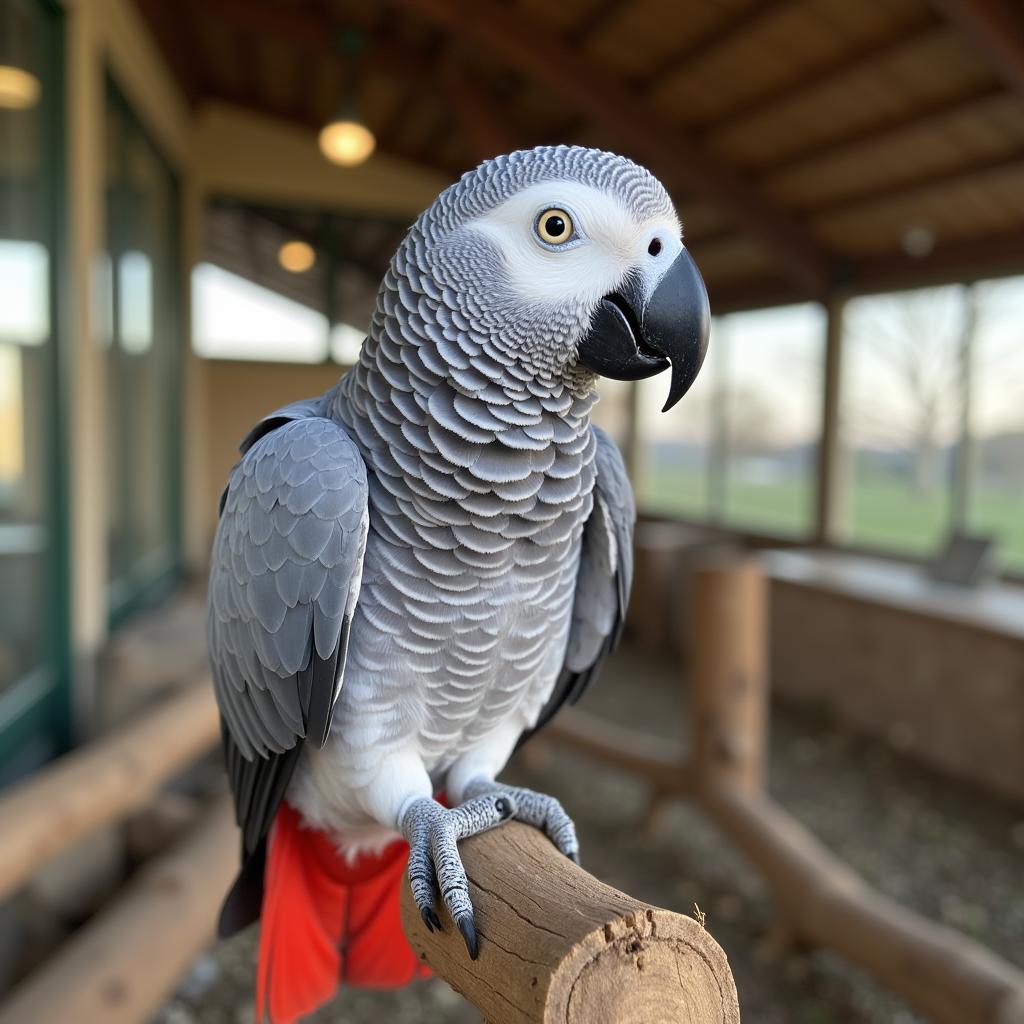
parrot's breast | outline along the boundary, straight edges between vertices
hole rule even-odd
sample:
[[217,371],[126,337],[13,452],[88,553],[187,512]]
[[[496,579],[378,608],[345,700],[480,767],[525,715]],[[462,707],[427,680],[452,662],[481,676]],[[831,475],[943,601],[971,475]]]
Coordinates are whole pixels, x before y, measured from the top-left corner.
[[370,784],[391,752],[413,747],[430,773],[438,778],[457,757],[511,721],[525,730],[533,726],[563,669],[577,581],[583,527],[593,508],[596,440],[588,419],[594,398],[588,389],[510,360],[506,340],[473,332],[467,317],[417,274],[418,292],[397,271],[390,271],[359,364],[342,379],[330,400],[330,413],[357,443],[367,467],[370,529],[342,687],[324,756],[333,776],[353,788]]

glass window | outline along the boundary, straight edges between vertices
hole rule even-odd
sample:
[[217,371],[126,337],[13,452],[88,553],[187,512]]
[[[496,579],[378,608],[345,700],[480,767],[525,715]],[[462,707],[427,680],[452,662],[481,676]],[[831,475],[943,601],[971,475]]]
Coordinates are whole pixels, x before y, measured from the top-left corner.
[[861,545],[927,555],[940,548],[951,527],[950,480],[962,413],[962,374],[961,347],[967,322],[964,287],[951,286],[857,298],[847,304],[843,324],[843,351],[841,407],[840,524],[843,539]]
[[60,135],[59,19],[50,7],[34,0],[0,0],[0,221],[0,779],[57,750],[67,736],[67,702],[66,566],[62,560],[63,500],[60,488],[56,316],[57,167],[54,155]]
[[389,260],[405,232],[405,225],[385,220],[250,205],[218,199],[208,206],[203,261],[193,269],[193,345],[198,354],[207,358],[314,363],[330,360],[348,366],[357,359]]
[[1000,281],[984,282],[974,286],[976,328],[969,345],[971,386],[967,526],[972,531],[995,537],[1001,564],[1015,573],[1024,573],[1024,276]]
[[177,505],[180,500],[177,453],[179,356],[177,269],[177,192],[173,175],[112,84],[107,101],[106,235],[107,253],[99,283],[109,287],[109,297],[98,304],[111,321],[99,342],[106,347],[107,379],[108,548],[111,616],[114,620],[163,588],[175,575],[178,563]]
[[815,513],[816,458],[822,419],[822,381],[826,327],[824,310],[814,303],[735,314],[722,318],[718,335],[724,451],[723,519],[730,524],[766,533],[801,535],[812,531]]
[[667,393],[667,374],[638,383],[638,430],[643,443],[637,466],[635,484],[638,506],[646,512],[663,515],[699,518],[707,518],[711,511],[711,457],[715,423],[716,394],[720,387],[720,320],[713,321],[711,341],[705,364],[689,392],[667,413],[661,412]]
[[321,313],[270,289],[208,263],[202,263],[193,270],[193,344],[198,354],[211,358],[283,361],[314,363],[323,361],[326,356],[327,318]]

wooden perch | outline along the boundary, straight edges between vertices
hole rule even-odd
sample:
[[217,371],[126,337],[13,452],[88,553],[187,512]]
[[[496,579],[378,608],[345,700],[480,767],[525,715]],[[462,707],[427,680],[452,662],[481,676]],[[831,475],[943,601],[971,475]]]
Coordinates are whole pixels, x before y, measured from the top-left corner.
[[69,754],[4,793],[0,802],[0,900],[22,884],[34,871],[96,827],[118,819],[145,806],[164,783],[215,745],[219,733],[218,714],[208,679],[186,689],[115,732]]
[[407,886],[403,886],[402,911],[405,930],[415,951],[432,969],[481,1012],[487,1024],[521,1024],[556,1021],[565,1024],[651,1024],[685,1021],[695,1024],[739,1024],[736,989],[724,952],[697,920],[642,903],[603,884],[559,854],[539,831],[513,822],[463,842],[460,848],[469,879],[481,941],[479,959],[470,961],[462,937],[447,918],[442,933],[426,931]]
[[25,1024],[30,1021],[87,1024],[137,1024],[150,1019],[195,956],[213,940],[218,905],[237,867],[238,839],[228,796],[217,799],[194,830],[167,854],[145,867],[114,902],[67,941],[45,964],[21,984],[0,1008],[0,1024]]

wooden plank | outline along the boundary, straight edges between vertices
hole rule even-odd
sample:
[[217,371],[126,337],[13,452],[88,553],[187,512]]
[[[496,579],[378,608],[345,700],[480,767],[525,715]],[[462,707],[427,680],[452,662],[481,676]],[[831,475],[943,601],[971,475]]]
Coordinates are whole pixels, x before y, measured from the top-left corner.
[[752,0],[745,6],[739,6],[723,13],[718,21],[706,32],[686,41],[671,52],[636,83],[637,88],[646,92],[654,91],[663,79],[682,69],[684,63],[695,63],[702,60],[739,32],[749,33],[761,27],[763,23],[779,15],[780,11],[801,6],[806,0]]
[[14,990],[0,1009],[0,1024],[26,1024],[30,1022],[73,1022],[77,1024],[142,1024],[150,1019],[198,953],[213,941],[218,907],[237,867],[238,839],[228,796],[217,799],[194,830],[167,854],[141,870],[123,893],[106,909],[75,934],[46,963]]
[[830,255],[804,225],[764,199],[745,182],[731,166],[719,162],[670,121],[657,114],[623,86],[510,9],[491,0],[480,0],[470,8],[457,0],[398,0],[400,5],[489,53],[551,90],[593,120],[611,130],[624,144],[652,161],[670,186],[679,182],[724,206],[753,235],[769,243],[780,257],[780,266],[810,294],[823,294],[829,281]]
[[693,918],[650,906],[601,883],[561,855],[540,831],[514,822],[460,843],[474,904],[480,941],[480,958],[470,961],[461,935],[447,920],[442,930],[428,933],[406,885],[402,885],[402,920],[413,950],[441,977],[479,1009],[488,1024],[642,1024],[683,1020],[693,1024],[738,1024],[740,1019],[735,986],[725,955],[708,931]]
[[933,0],[933,4],[979,48],[995,71],[1012,88],[1024,96],[1024,17],[1019,3],[1012,5],[1006,0]]
[[219,718],[209,679],[187,688],[109,736],[62,757],[47,768],[6,790],[0,797],[0,899],[13,891],[38,868],[96,827],[117,820],[145,806],[165,782],[215,746],[219,736]]
[[843,56],[822,65],[818,70],[773,89],[764,90],[750,103],[709,119],[703,127],[707,135],[713,136],[738,124],[754,120],[796,98],[849,75],[854,75],[868,69],[874,70],[881,63],[931,38],[948,35],[948,29],[941,25],[937,27],[934,16],[925,11],[908,23],[901,23],[879,37],[854,46]]

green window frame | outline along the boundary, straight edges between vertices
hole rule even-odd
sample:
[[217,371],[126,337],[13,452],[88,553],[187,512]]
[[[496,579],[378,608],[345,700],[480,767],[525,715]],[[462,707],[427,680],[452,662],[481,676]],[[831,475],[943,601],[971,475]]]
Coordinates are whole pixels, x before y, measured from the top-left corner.
[[[183,442],[183,375],[184,343],[182,330],[181,243],[181,186],[173,167],[108,70],[106,81],[106,107],[109,119],[117,120],[153,157],[168,186],[168,231],[164,253],[165,267],[152,275],[161,279],[154,287],[164,289],[164,300],[153,307],[154,334],[153,343],[167,397],[164,439],[156,471],[164,475],[165,490],[162,514],[165,529],[159,549],[142,554],[131,552],[131,564],[124,572],[112,563],[107,592],[109,626],[113,630],[140,609],[155,605],[173,591],[183,576]],[[106,227],[106,245],[113,269],[109,277],[111,322],[108,364],[108,407],[123,428],[138,424],[139,417],[146,414],[132,388],[128,363],[133,357],[125,353],[120,259],[129,250],[123,241],[130,233],[131,214],[126,203],[117,203],[118,187],[108,183]],[[110,479],[123,499],[140,483],[133,459],[134,429],[117,429],[107,456],[113,460]],[[124,145],[113,145],[115,159],[124,161]],[[108,531],[112,524],[108,507]],[[113,169],[120,175],[123,165]]]
[[67,319],[68,258],[66,208],[64,25],[63,11],[54,0],[22,0],[23,7],[35,6],[42,29],[35,41],[33,59],[43,85],[40,98],[42,187],[44,198],[43,236],[49,251],[48,273],[49,337],[39,350],[46,397],[50,408],[44,448],[48,514],[42,523],[49,539],[43,585],[46,611],[42,637],[46,658],[0,692],[0,787],[70,747],[72,727],[70,616],[69,478],[67,470],[69,393]]

